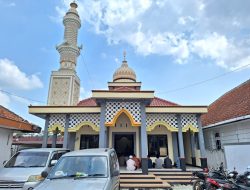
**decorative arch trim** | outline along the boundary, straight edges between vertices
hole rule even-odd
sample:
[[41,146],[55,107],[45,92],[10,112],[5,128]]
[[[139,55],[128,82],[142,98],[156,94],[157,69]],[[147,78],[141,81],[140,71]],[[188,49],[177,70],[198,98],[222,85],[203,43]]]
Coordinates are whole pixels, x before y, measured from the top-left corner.
[[149,132],[154,130],[156,126],[161,125],[167,128],[169,131],[174,132],[178,132],[178,128],[174,127],[166,122],[163,121],[159,121],[152,124],[152,125],[147,127],[147,131]]
[[69,132],[77,132],[81,128],[85,126],[90,126],[94,131],[99,132],[100,129],[98,129],[100,128],[91,122],[85,121],[83,122],[82,122],[71,128],[69,128]]
[[53,132],[54,133],[57,129],[59,133],[65,132],[64,131],[64,126],[63,128],[62,124],[58,123],[53,124],[50,128],[49,126],[48,132]]
[[194,131],[194,133],[199,132],[199,129],[193,125],[192,124],[188,124],[186,125],[182,128],[183,133],[184,132],[186,132],[190,129],[193,133]]
[[118,110],[120,111],[116,114],[111,122],[105,123],[105,126],[114,127],[117,120],[122,113],[126,114],[126,117],[127,115],[129,119],[132,125],[132,126],[136,127],[141,126],[141,123],[137,122],[136,123],[131,113],[127,110],[123,108],[120,110]]

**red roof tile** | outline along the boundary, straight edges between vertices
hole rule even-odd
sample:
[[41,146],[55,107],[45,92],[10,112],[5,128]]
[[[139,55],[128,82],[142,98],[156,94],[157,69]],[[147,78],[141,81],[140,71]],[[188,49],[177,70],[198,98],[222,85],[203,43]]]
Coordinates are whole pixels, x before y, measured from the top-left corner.
[[90,107],[96,107],[97,105],[96,101],[94,100],[96,99],[90,98],[86,98],[88,99],[81,100],[77,105],[77,106]]
[[123,86],[121,87],[117,87],[110,91],[139,91],[137,90],[136,89],[132,87]]
[[152,107],[159,107],[174,106],[178,106],[178,104],[165,100],[157,97],[154,97],[149,106]]
[[37,126],[34,125],[13,112],[4,107],[0,105],[0,125],[1,125],[6,128],[22,131],[31,132],[40,132],[41,128]]
[[227,120],[239,117],[241,116],[250,115],[250,80],[249,80],[244,83],[226,93],[214,102],[208,107],[208,113],[203,115],[202,118],[202,122],[203,126],[205,126],[213,124]]

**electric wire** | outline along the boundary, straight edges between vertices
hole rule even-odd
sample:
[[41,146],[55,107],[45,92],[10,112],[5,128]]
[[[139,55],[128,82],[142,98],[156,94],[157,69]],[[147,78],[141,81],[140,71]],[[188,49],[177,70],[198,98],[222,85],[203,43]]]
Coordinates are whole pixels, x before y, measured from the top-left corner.
[[250,62],[249,64],[244,65],[235,69],[224,73],[220,75],[218,75],[214,77],[204,80],[190,84],[179,88],[177,88],[167,91],[157,92],[159,93],[155,92],[158,94],[165,94],[175,92],[189,88],[199,85],[200,85],[207,82],[218,79],[219,78],[220,78],[235,72],[239,70],[241,70],[246,67],[249,66],[250,66]]

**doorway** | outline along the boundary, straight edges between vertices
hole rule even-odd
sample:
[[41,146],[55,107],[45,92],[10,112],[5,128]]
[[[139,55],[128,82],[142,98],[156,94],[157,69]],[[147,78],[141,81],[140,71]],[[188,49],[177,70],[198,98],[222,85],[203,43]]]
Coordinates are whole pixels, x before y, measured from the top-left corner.
[[119,161],[120,166],[125,166],[126,161],[131,154],[132,156],[135,152],[135,134],[133,133],[115,133],[114,135],[113,133],[113,138],[114,148],[116,151]]

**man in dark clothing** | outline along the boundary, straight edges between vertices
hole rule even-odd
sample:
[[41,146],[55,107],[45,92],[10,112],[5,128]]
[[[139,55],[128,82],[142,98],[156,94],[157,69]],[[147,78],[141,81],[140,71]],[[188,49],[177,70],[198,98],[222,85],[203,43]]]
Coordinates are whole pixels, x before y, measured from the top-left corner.
[[164,160],[163,168],[172,168],[172,162],[170,158],[168,156],[168,154]]
[[152,160],[151,160],[149,155],[147,156],[148,160],[148,168],[152,168],[153,166]]

